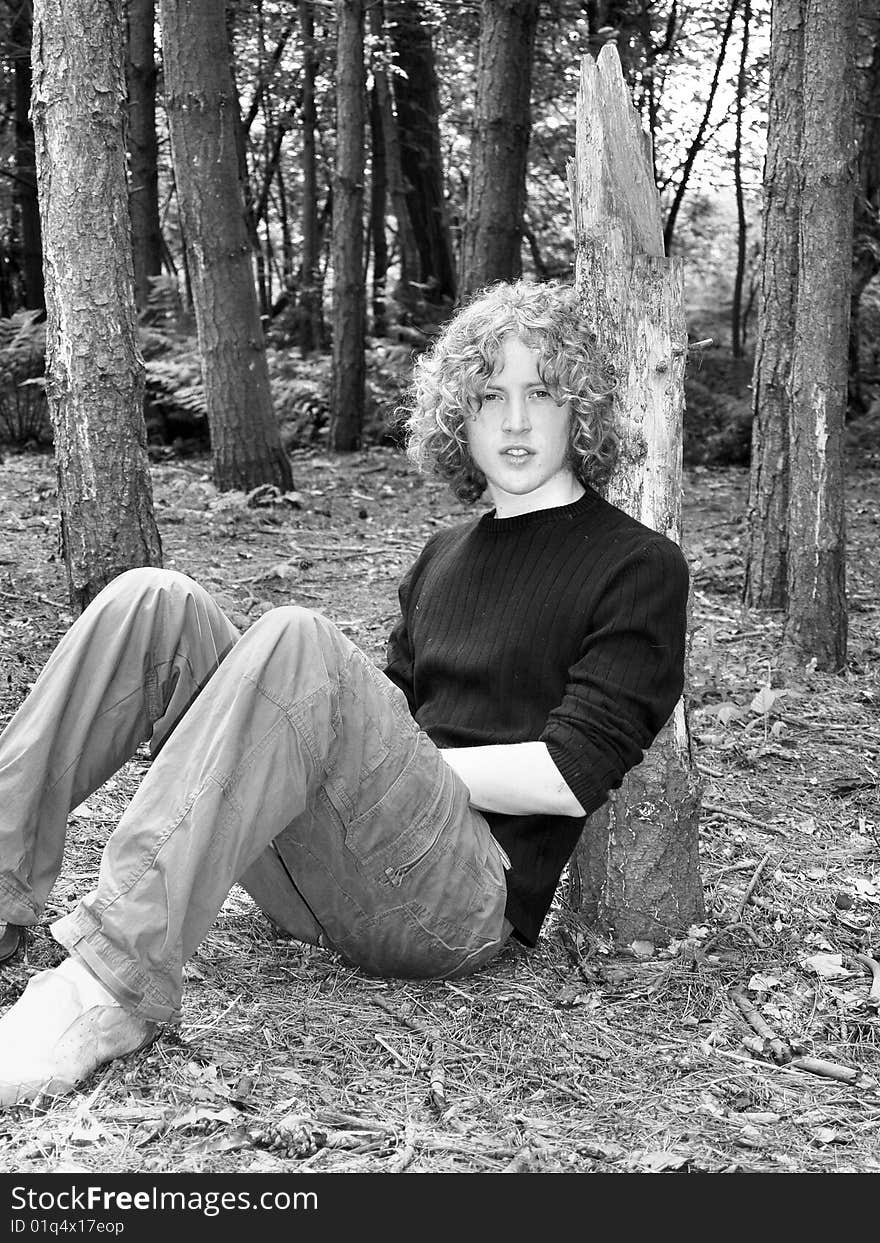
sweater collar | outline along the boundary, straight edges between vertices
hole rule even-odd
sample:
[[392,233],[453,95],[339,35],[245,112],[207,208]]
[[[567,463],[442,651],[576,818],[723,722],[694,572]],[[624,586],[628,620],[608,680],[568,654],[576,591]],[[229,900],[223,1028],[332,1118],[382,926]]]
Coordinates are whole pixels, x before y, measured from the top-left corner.
[[559,523],[574,520],[590,512],[599,501],[598,494],[588,486],[584,494],[576,501],[566,505],[532,511],[506,518],[496,518],[494,509],[483,515],[478,522],[478,529],[487,533],[500,534],[508,532],[519,531],[551,523]]

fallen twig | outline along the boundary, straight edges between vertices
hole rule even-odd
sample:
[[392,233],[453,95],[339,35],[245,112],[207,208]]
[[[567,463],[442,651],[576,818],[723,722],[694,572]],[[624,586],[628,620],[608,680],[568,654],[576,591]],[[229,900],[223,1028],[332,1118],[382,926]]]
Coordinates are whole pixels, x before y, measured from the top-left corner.
[[596,951],[592,948],[586,956],[582,954],[570,932],[565,927],[560,927],[559,931],[562,942],[583,981],[591,986],[595,986],[595,979],[586,968],[585,962]]
[[394,1123],[384,1121],[374,1118],[366,1118],[331,1109],[315,1111],[315,1120],[319,1125],[334,1128],[347,1128],[351,1130],[383,1134],[398,1134],[398,1126]]
[[861,1074],[860,1070],[847,1067],[821,1059],[810,1057],[799,1056],[791,1058],[790,1065],[798,1069],[823,1077],[834,1079],[851,1085],[856,1083]]
[[557,1091],[580,1102],[595,1106],[595,1098],[557,1079],[552,1079],[540,1074],[533,1077],[540,1083],[541,1087]]
[[809,1056],[794,1056],[788,1044],[779,1037],[744,995],[739,987],[729,989],[729,995],[754,1031],[767,1042],[777,1064],[789,1066],[819,1076],[832,1079],[852,1085],[857,1082],[861,1074],[859,1070]]
[[430,1073],[429,1102],[440,1116],[446,1110],[447,1106],[445,1091],[446,1076],[444,1058],[444,1046],[441,1038],[437,1037],[432,1042],[432,1063]]
[[[790,1074],[792,1070],[799,1070],[853,1085],[861,1072],[814,1058],[792,1058],[792,1060],[784,1065],[779,1065],[772,1062],[759,1062],[758,1064],[770,1070]],[[732,1050],[723,1049],[715,1047],[712,1052],[722,1057],[755,1066],[756,1062],[753,1056]],[[833,1068],[836,1073],[829,1076],[828,1070]]]
[[446,989],[460,996],[472,1004],[477,1004],[477,1000],[474,996],[452,984],[448,980],[444,980],[443,982]]
[[786,1064],[792,1061],[792,1053],[788,1044],[777,1035],[744,994],[738,986],[734,986],[729,991],[729,996],[753,1030],[766,1041],[776,1062],[780,1064]]
[[868,1000],[874,1004],[880,1005],[880,963],[869,956],[853,952],[852,957],[867,969],[872,974],[872,984],[868,996]]
[[404,1026],[425,1038],[430,1038],[430,1030],[418,1020],[400,1013],[382,997],[378,995],[373,995],[369,999],[376,1007],[382,1010]]
[[748,923],[743,921],[736,921],[726,925],[721,929],[701,947],[704,954],[708,954],[727,932],[737,930],[741,930],[745,932],[758,949],[766,948],[765,943]]
[[409,1072],[414,1074],[414,1068],[410,1062],[394,1049],[392,1045],[379,1034],[375,1034],[374,1038],[379,1045],[388,1052],[390,1056]]
[[772,834],[785,837],[787,835],[784,830],[772,826],[746,813],[730,808],[708,803],[702,803],[702,811],[739,820]]
[[769,852],[762,858],[754,872],[748,884],[736,914],[734,922],[738,922],[742,920],[745,909],[762,873],[770,858]]
[[715,635],[715,642],[720,643],[731,643],[751,638],[759,637],[763,636],[765,632],[761,630],[750,630],[736,633],[732,635]]
[[750,870],[755,866],[754,861],[750,859],[739,863],[728,865],[715,869],[705,877],[707,883],[713,883],[718,880],[724,875],[735,872]]
[[388,1166],[389,1173],[400,1173],[408,1167],[416,1155],[415,1136],[415,1128],[412,1120],[407,1120],[405,1128],[404,1144],[394,1155]]

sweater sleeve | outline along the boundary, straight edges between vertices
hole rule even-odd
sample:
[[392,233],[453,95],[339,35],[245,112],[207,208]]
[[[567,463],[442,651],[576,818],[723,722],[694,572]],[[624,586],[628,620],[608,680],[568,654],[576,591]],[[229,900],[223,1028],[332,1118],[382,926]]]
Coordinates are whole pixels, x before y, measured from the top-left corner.
[[624,559],[605,587],[582,644],[580,656],[570,669],[562,702],[551,713],[540,737],[557,767],[588,816],[605,802],[611,790],[618,787],[627,771],[637,764],[672,712],[683,690],[689,572],[686,561],[677,544],[659,537]]
[[414,567],[413,565],[400,582],[398,592],[400,615],[388,638],[384,673],[405,695],[411,713],[415,713],[415,704],[413,686],[413,655],[407,619],[408,603]]
[[414,595],[416,584],[429,560],[432,547],[438,539],[439,532],[429,539],[416,560],[405,573],[398,586],[398,596],[400,616],[388,638],[386,653],[386,662],[383,672],[405,695],[411,713],[415,715],[416,705],[414,687],[414,657],[410,632],[411,610],[415,602]]

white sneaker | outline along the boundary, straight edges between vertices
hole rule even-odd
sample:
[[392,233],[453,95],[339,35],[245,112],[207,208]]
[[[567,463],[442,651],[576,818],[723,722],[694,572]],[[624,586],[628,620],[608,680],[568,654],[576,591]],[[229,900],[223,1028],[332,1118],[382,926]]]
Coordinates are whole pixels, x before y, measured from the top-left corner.
[[75,960],[68,959],[59,967],[33,976],[19,999],[0,1020],[0,1107],[10,1106],[46,1095],[60,1095],[70,1092],[99,1066],[115,1058],[129,1054],[152,1042],[159,1027],[122,1007],[102,984]]

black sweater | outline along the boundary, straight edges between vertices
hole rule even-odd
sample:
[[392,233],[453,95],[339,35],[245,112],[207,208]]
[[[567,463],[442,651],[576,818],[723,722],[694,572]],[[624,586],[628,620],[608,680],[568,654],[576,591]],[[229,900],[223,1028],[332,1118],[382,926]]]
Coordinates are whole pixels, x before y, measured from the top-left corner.
[[[401,619],[390,636],[386,674],[406,694],[413,717],[439,747],[464,747],[541,740],[588,816],[602,805],[643,753],[670,715],[683,689],[688,568],[678,545],[642,525],[589,490],[576,503],[499,520],[492,513],[433,535],[399,587]],[[563,869],[585,824],[581,817],[485,814],[493,833],[509,857],[507,914],[522,941],[534,945]]]

